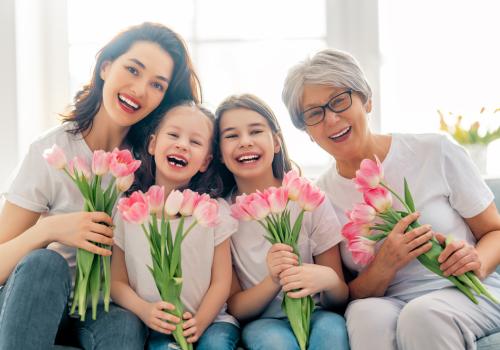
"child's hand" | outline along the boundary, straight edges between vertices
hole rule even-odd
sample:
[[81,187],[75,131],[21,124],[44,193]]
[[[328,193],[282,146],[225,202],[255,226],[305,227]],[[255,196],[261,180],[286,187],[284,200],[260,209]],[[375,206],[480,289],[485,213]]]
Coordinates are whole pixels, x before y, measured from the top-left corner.
[[150,328],[158,332],[166,334],[170,334],[176,329],[176,324],[180,322],[180,319],[174,315],[164,311],[165,310],[171,311],[175,309],[174,305],[170,303],[162,301],[152,303],[147,303],[148,307],[144,308],[140,316],[141,320]]
[[315,294],[321,291],[331,289],[335,287],[339,278],[336,272],[331,268],[326,266],[315,264],[304,264],[300,266],[295,266],[288,269],[280,274],[280,283],[284,292],[288,292],[288,296],[292,298],[299,298]]
[[266,260],[269,273],[270,276],[275,283],[279,283],[280,278],[279,276],[282,272],[291,267],[298,265],[298,259],[297,255],[293,253],[293,248],[287,244],[278,243],[273,245],[268,252]]
[[185,312],[183,316],[183,317],[185,321],[183,324],[183,328],[184,330],[183,334],[186,339],[188,343],[194,343],[198,340],[201,335],[201,331],[198,329],[197,325],[197,321],[195,317],[193,317],[191,313],[187,312]]
[[452,239],[448,239],[442,234],[436,232],[435,237],[441,245],[445,245],[443,252],[442,251],[438,258],[438,262],[441,263],[440,268],[446,277],[451,275],[458,276],[467,272],[472,271],[480,278],[484,278],[481,273],[481,263],[479,256],[475,247],[462,240],[453,241]]

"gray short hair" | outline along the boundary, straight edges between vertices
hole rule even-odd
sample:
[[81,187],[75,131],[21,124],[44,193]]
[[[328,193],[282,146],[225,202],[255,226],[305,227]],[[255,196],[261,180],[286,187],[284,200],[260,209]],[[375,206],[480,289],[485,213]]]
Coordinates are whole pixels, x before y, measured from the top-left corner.
[[301,62],[290,69],[284,83],[284,87],[282,93],[282,99],[290,114],[293,123],[299,130],[305,130],[305,125],[303,121],[301,102],[303,93],[304,85],[324,85],[343,88],[348,88],[358,93],[364,104],[370,100],[372,96],[372,92],[368,82],[357,60],[349,53],[334,49],[326,49],[317,53],[312,57]]

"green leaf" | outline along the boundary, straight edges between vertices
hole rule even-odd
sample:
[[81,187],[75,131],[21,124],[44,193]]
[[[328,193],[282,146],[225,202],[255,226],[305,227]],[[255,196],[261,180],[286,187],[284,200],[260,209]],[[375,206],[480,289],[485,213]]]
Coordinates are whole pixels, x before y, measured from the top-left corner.
[[406,178],[404,178],[404,190],[405,202],[410,210],[413,212],[415,212],[415,208],[414,201],[411,194]]

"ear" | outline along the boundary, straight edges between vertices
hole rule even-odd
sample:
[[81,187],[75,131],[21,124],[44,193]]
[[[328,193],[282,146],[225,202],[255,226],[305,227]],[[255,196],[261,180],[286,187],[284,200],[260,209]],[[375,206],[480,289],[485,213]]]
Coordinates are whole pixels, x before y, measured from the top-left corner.
[[152,134],[154,135],[150,135],[148,149],[148,153],[153,156],[154,156],[154,154],[156,143],[156,135]]
[[111,64],[112,62],[108,60],[109,61],[104,61],[101,66],[100,71],[100,75],[101,79],[105,81],[109,72],[110,68],[111,68]]
[[213,158],[213,156],[212,154],[208,154],[199,170],[199,172],[203,173],[204,172],[207,170]]
[[280,139],[277,134],[273,134],[274,149],[274,153],[276,154],[280,152],[281,148],[281,144]]
[[372,109],[372,99],[369,99],[365,105],[365,109],[367,113],[370,113]]

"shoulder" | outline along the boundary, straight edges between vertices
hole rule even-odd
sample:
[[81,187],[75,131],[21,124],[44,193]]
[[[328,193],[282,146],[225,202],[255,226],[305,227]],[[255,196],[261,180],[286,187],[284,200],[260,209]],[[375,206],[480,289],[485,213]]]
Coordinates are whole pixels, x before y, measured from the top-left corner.
[[54,144],[58,144],[59,146],[63,147],[71,143],[78,138],[78,135],[75,135],[69,132],[74,125],[73,123],[67,122],[51,128],[43,133],[36,139],[32,142],[31,146],[32,148],[43,149],[50,147]]

